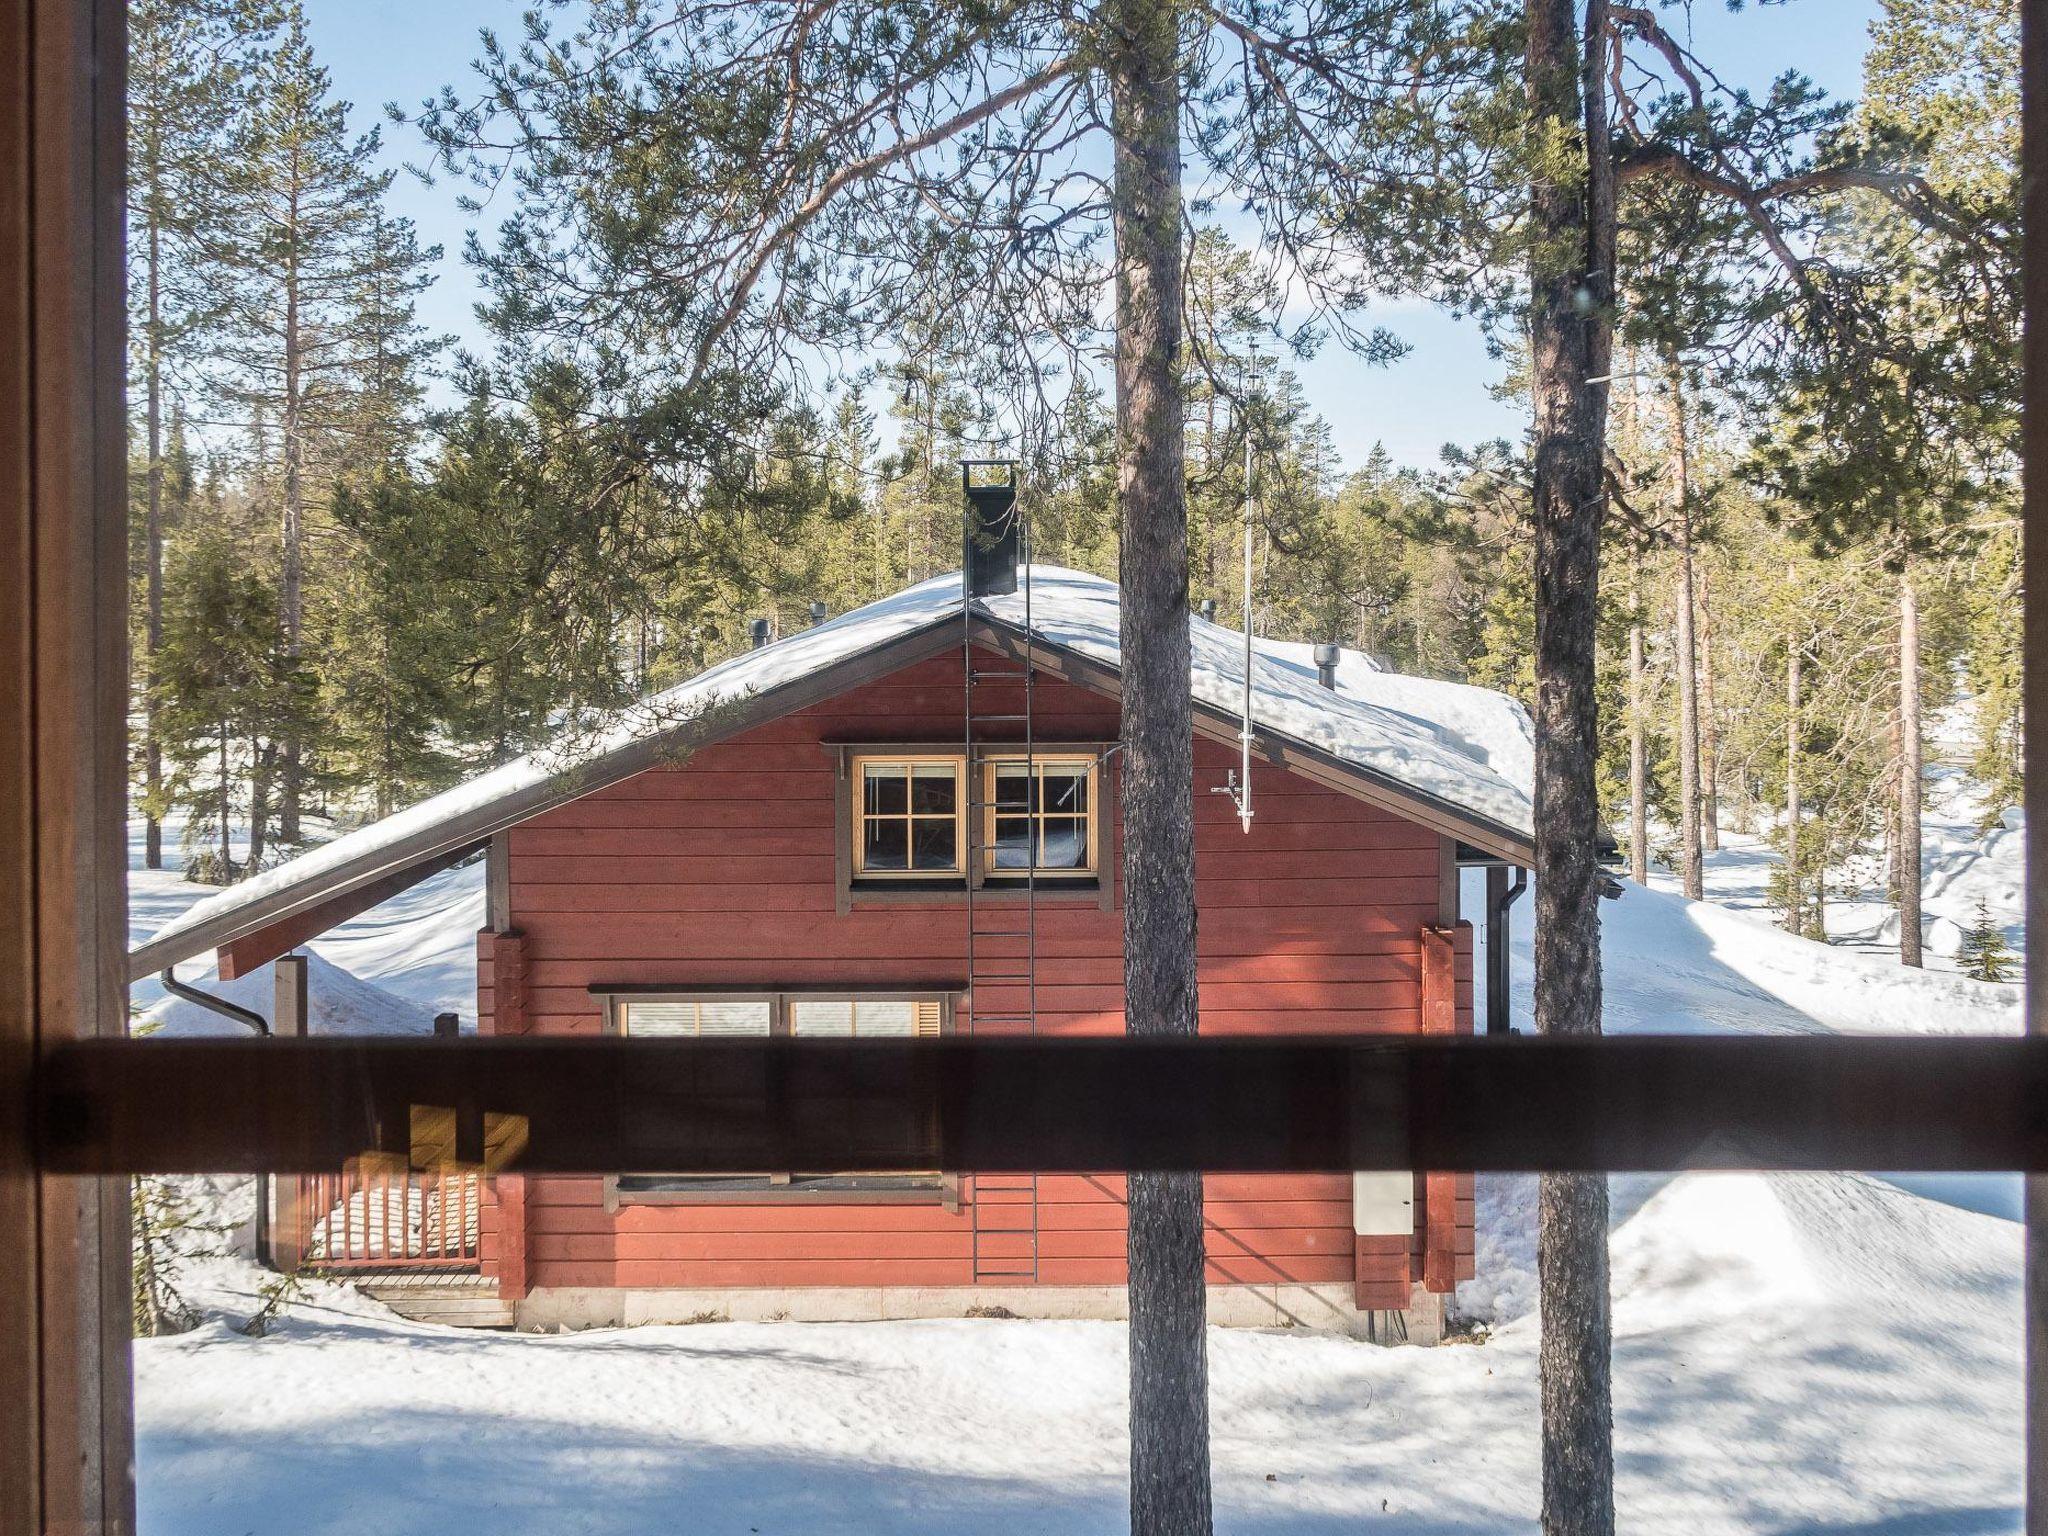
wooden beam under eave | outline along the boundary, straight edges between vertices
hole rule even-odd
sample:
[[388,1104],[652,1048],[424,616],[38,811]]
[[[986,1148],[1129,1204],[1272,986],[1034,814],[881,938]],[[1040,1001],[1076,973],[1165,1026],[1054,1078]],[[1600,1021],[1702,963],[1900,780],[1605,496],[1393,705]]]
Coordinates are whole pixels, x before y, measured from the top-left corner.
[[453,850],[337,896],[238,937],[216,949],[219,976],[224,982],[238,979],[362,913],[475,855],[485,844],[480,843]]

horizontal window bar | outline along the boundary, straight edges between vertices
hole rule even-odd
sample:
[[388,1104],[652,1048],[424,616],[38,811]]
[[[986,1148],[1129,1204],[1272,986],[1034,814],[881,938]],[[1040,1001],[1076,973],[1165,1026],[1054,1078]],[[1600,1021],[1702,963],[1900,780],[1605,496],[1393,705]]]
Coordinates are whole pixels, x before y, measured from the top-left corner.
[[1168,1168],[1250,1171],[1299,1169],[1640,1170],[1700,1167],[2048,1171],[2048,1038],[1866,1037],[1749,1038],[1633,1035],[1608,1039],[1357,1038],[1166,1041],[1127,1038],[874,1040],[388,1039],[81,1041],[53,1048],[39,1071],[40,1154],[56,1172],[329,1171],[360,1152],[406,1150],[411,1105],[453,1107],[464,1124],[488,1112],[527,1116],[526,1171],[596,1172],[655,1167],[679,1173],[770,1167],[1071,1171]]

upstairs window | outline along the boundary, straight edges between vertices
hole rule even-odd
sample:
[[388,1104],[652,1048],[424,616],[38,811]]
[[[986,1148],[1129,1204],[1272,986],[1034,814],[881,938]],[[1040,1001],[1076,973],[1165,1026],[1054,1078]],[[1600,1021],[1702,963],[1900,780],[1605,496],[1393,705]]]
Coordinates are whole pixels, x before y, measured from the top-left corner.
[[853,840],[856,878],[961,878],[964,868],[965,828],[962,763],[958,756],[933,755],[909,757],[858,757],[853,764],[857,814]]
[[1030,760],[997,758],[984,764],[987,810],[984,831],[987,879],[1020,878],[1031,873],[1053,876],[1086,876],[1097,870],[1095,758],[1034,755]]

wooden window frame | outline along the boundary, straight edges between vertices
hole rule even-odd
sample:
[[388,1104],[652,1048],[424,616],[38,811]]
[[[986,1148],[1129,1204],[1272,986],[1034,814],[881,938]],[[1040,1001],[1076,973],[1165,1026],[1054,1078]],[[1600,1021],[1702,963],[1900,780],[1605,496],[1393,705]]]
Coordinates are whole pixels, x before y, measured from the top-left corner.
[[[959,883],[966,879],[970,861],[967,812],[971,776],[963,753],[928,749],[902,752],[869,749],[851,754],[846,792],[850,813],[850,846],[847,851],[852,861],[852,880],[864,885]],[[910,858],[916,820],[942,821],[943,813],[929,813],[921,817],[910,806],[910,786],[906,784],[906,811],[899,817],[893,815],[870,818],[865,808],[865,770],[870,764],[915,766],[941,763],[953,770],[955,790],[953,815],[955,863],[945,870],[869,870],[864,867],[865,827],[870,819],[904,821],[906,828],[906,865]]]
[[[1050,748],[1029,754],[992,748],[977,754],[976,776],[980,784],[982,815],[975,850],[977,887],[994,889],[1035,880],[1042,889],[1092,888],[1100,878],[1100,752]],[[1034,865],[1031,869],[996,869],[992,862],[995,840],[997,774],[1004,766],[1028,765],[1038,778],[1052,765],[1085,765],[1087,805],[1084,819],[1088,860],[1084,867],[1054,867]],[[1033,825],[1032,847],[1039,846],[1039,828],[1048,817],[1042,807],[1022,813]],[[1062,814],[1058,819],[1073,820],[1073,816]]]
[[[644,1189],[624,1187],[623,1179],[672,1176],[642,1173],[609,1173],[603,1176],[603,1203],[609,1213],[629,1205],[750,1205],[768,1203],[823,1205],[940,1205],[957,1212],[960,1203],[958,1174],[941,1170],[916,1185],[887,1186],[840,1182],[828,1186],[795,1184],[789,1172],[701,1176],[705,1179],[747,1177],[767,1182],[739,1188]],[[822,983],[816,986],[711,988],[623,985],[592,988],[603,1004],[603,1031],[608,1037],[631,1038],[624,1025],[626,1009],[636,1002],[768,1002],[770,1011],[768,1039],[795,1040],[793,1006],[800,1001],[846,1001],[854,1004],[887,1002],[938,1003],[940,1011],[938,1036],[910,1038],[945,1038],[953,1035],[960,988],[948,986],[905,988],[854,988]],[[926,1175],[874,1174],[875,1179],[901,1179]],[[843,1180],[859,1179],[859,1174],[833,1176]],[[720,1040],[751,1038],[726,1036]]]
[[[911,743],[822,742],[835,761],[835,913],[844,917],[858,907],[897,905],[953,905],[964,901],[968,878],[973,878],[977,901],[1018,902],[1033,894],[1021,873],[989,881],[981,876],[982,818],[965,815],[965,870],[941,879],[857,875],[854,843],[858,835],[856,762],[861,759],[899,761],[918,756],[947,757],[966,766],[968,758],[959,746],[927,741]],[[1113,819],[1100,814],[1114,741],[1085,740],[1038,743],[1033,757],[1080,760],[1091,760],[1091,836],[1094,840],[1094,869],[1077,875],[1041,870],[1036,880],[1035,898],[1041,902],[1095,905],[1106,912],[1114,907],[1115,863],[1101,844],[1105,827],[1114,828]],[[981,765],[992,759],[1016,759],[1023,756],[1017,744],[995,743],[977,748],[962,785],[981,783]],[[962,815],[969,809],[972,796],[963,796]]]

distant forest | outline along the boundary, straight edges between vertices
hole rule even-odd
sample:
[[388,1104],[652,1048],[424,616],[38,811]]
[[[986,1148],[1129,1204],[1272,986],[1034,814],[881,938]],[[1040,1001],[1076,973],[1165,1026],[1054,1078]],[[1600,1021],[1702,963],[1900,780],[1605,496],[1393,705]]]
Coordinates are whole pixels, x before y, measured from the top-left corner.
[[[533,747],[564,719],[628,704],[744,647],[750,616],[789,630],[958,567],[960,458],[1019,457],[1036,559],[1116,575],[1114,420],[1100,380],[1076,369],[1050,390],[978,340],[936,266],[884,357],[796,388],[769,376],[721,378],[715,397],[615,409],[634,348],[578,334],[526,278],[553,258],[533,230],[478,250],[495,350],[473,357],[423,329],[415,309],[438,258],[392,210],[379,132],[336,100],[297,5],[140,0],[131,7],[130,257],[135,795],[159,863],[163,819],[179,812],[192,877],[227,882]],[[2017,476],[2010,283],[1968,271],[1941,245],[1842,198],[1803,236],[1816,261],[1885,269],[1857,298],[1905,341],[1876,368],[1834,377],[1789,362],[1760,289],[1723,278],[1619,331],[1611,397],[1600,651],[1602,803],[1634,864],[1669,857],[1693,890],[1721,826],[1770,834],[1785,855],[1780,906],[1789,928],[1825,937],[1826,904],[1854,855],[1915,848],[1925,719],[1968,698],[1975,774],[1996,807],[2020,796]],[[1236,623],[1248,438],[1256,504],[1257,628],[1272,637],[1342,642],[1394,669],[1532,695],[1534,622],[1529,463],[1521,442],[1453,444],[1431,471],[1341,462],[1289,364],[1331,336],[1282,324],[1287,296],[1272,267],[1196,207],[1187,254],[1186,404],[1192,591]],[[1786,95],[1808,132],[1904,145],[1979,248],[2013,256],[2018,12],[2005,0],[1892,1],[1872,37],[1865,98],[1848,108]],[[1699,203],[1665,188],[1624,202],[1622,241],[1727,240]],[[1516,321],[1480,314],[1523,389]],[[1638,263],[1644,289],[1681,280],[1659,263]]]

